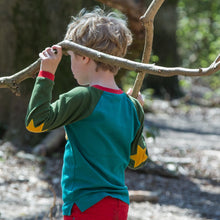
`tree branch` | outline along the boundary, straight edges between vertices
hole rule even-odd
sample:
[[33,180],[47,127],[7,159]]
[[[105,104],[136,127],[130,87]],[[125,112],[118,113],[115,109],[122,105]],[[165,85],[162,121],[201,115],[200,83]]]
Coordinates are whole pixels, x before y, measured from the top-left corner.
[[[162,4],[163,4],[164,0],[153,0],[145,13],[140,19],[142,21],[145,28],[145,43],[144,50],[142,58],[142,62],[145,63],[149,63],[152,50],[153,40],[154,24],[153,26],[154,20],[154,18]],[[146,72],[141,72],[137,75],[133,88],[132,96],[136,98],[137,97],[143,83],[144,77],[145,79]]]
[[[63,51],[64,55],[69,49],[81,55],[87,56],[94,60],[110,64],[113,64],[122,68],[139,72],[143,75],[146,71],[150,74],[164,77],[168,77],[176,75],[193,76],[206,76],[215,73],[220,70],[220,54],[210,66],[206,68],[191,69],[187,68],[177,67],[171,67],[171,68],[159,66],[152,64],[146,64],[139,62],[132,61],[127,59],[114,56],[103,53],[95,50],[75,43],[70,41],[63,41],[57,44],[62,46]],[[27,78],[31,78],[35,76],[35,74],[39,71],[40,65],[40,59],[39,59],[26,68],[10,76],[0,77],[0,88],[10,88],[13,92],[18,93],[17,89],[19,83],[27,79]]]
[[[71,50],[81,55],[89,56],[90,58],[104,63],[113,64],[122,68],[139,72],[136,79],[133,90],[133,96],[137,97],[138,92],[139,92],[144,79],[146,73],[160,76],[164,77],[168,77],[176,75],[193,76],[206,76],[215,73],[220,70],[220,54],[216,59],[209,67],[205,68],[192,69],[177,67],[168,68],[151,64],[145,64],[150,62],[149,61],[152,49],[153,35],[153,31],[154,27],[153,24],[154,18],[158,11],[161,6],[165,0],[153,0],[151,4],[145,13],[140,19],[141,19],[145,28],[145,43],[143,55],[142,59],[142,63],[133,61],[126,59],[110,55],[82,46],[70,41],[63,41],[57,44],[61,45],[65,55],[67,50]],[[26,68],[10,76],[0,77],[0,88],[8,88],[17,95],[20,95],[20,93],[18,85],[23,81],[29,78],[35,77],[36,73],[39,71],[40,65],[40,58],[32,64]]]
[[9,88],[14,94],[19,95],[20,95],[20,91],[18,85],[23,81],[29,78],[34,78],[36,73],[39,71],[40,67],[40,62],[41,62],[40,58],[33,63],[24,69],[18,72],[13,75],[10,76],[0,77],[0,88]]

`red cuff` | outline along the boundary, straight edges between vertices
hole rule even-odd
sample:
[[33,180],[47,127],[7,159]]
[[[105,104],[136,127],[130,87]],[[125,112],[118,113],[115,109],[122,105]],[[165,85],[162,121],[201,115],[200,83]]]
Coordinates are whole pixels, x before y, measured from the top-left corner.
[[38,77],[42,77],[47,78],[53,81],[54,81],[55,75],[49,72],[45,71],[40,71],[38,75]]

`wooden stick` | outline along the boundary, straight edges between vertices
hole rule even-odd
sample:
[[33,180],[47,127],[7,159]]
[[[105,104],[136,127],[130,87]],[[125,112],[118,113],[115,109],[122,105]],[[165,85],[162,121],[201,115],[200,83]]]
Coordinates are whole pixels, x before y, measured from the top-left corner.
[[[114,56],[103,53],[95,50],[75,43],[70,41],[63,41],[57,44],[63,47],[63,53],[66,53],[67,50],[71,50],[81,55],[89,56],[90,58],[104,63],[113,64],[126,69],[140,72],[140,74],[147,72],[150,74],[159,76],[168,77],[176,75],[193,76],[206,76],[215,73],[220,70],[220,54],[210,66],[206,68],[191,69],[178,67],[171,67],[171,68],[159,66],[152,64],[146,64],[139,62],[132,61],[127,59]],[[18,95],[18,84],[28,78],[32,78],[39,71],[40,65],[40,59],[39,59],[33,63],[29,66],[22,70],[10,76],[0,77],[0,88],[9,88]]]

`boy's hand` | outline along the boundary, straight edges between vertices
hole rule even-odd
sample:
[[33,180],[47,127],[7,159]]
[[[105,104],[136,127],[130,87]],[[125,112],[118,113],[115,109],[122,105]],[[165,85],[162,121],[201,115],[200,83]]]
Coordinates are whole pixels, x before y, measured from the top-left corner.
[[[139,91],[137,99],[143,108],[144,102],[144,100],[142,95]],[[133,90],[134,89],[130,88],[129,89],[127,92],[128,95],[132,95]]]
[[55,74],[57,67],[61,60],[62,56],[62,47],[58,45],[54,45],[54,46],[46,48],[45,50],[40,53],[39,54],[40,59],[41,57],[41,62],[40,71],[45,71],[49,72],[53,74]]

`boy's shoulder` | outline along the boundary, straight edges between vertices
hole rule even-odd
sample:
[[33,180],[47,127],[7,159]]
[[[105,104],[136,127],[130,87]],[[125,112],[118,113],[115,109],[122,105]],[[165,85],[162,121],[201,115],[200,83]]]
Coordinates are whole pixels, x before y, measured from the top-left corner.
[[73,102],[76,103],[76,102],[79,103],[87,105],[91,104],[93,102],[97,102],[97,100],[101,97],[102,93],[102,91],[100,90],[98,90],[92,87],[87,87],[79,86],[74,88],[68,92],[62,95],[63,97],[64,95],[65,99]]
[[87,87],[79,86],[77,87],[76,87],[69,91],[68,94],[71,94],[75,96],[84,97],[90,96],[95,93],[100,93],[100,92],[92,87]]
[[129,95],[126,96],[131,100],[131,101],[134,105],[136,109],[137,113],[139,117],[139,119],[142,119],[144,117],[144,113],[143,108],[137,99]]
[[142,111],[143,111],[143,109],[141,105],[137,99],[129,95],[127,95],[128,97],[132,102],[135,106],[136,109]]
[[88,95],[90,92],[90,87],[76,86],[78,87],[76,87],[71,90],[70,89],[70,93],[73,93],[83,95]]

